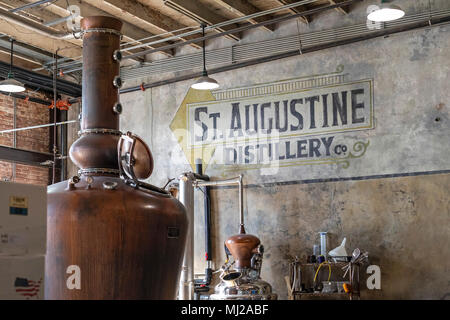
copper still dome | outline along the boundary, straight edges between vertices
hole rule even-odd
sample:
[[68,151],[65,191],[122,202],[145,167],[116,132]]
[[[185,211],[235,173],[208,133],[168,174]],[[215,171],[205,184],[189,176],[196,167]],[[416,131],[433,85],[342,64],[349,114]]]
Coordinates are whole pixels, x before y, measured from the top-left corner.
[[[121,21],[112,17],[95,16],[82,19],[83,45],[83,74],[82,121],[80,137],[70,148],[70,158],[80,168],[78,177],[48,186],[48,216],[45,291],[45,299],[175,299],[187,228],[187,220],[184,206],[166,191],[136,180],[148,177],[154,167],[149,148],[133,134],[123,136],[119,129],[119,116],[121,109],[118,101],[120,57],[119,53]],[[70,285],[72,266],[79,269],[79,284]],[[119,141],[131,151],[122,156],[118,148]],[[122,170],[120,164],[122,160],[130,166]],[[133,142],[123,143],[124,137]]]

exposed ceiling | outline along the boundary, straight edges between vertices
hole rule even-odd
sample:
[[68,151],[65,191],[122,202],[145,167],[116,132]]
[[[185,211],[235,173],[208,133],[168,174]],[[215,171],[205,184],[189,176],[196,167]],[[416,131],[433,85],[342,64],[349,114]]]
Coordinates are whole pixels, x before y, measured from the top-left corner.
[[[173,38],[174,35],[198,29],[201,22],[211,25],[286,5],[306,1],[284,0],[168,0],[21,0],[0,0],[0,9],[9,11],[33,3],[39,2],[40,4],[14,12],[14,14],[59,33],[70,32],[67,23],[73,19],[65,20],[61,18],[70,16],[69,6],[75,5],[80,7],[80,17],[95,15],[106,15],[118,17],[125,23],[122,30],[124,55],[137,53],[150,49],[156,49],[179,42],[187,41],[201,37],[200,33],[190,35],[180,38]],[[0,61],[8,62],[9,43],[7,38],[12,37],[16,40],[15,47],[16,58],[15,63],[24,68],[46,72],[41,67],[51,63],[53,53],[58,49],[58,55],[62,58],[78,59],[81,55],[82,40],[78,39],[59,39],[47,37],[43,34],[31,29],[0,17]],[[290,15],[322,6],[345,2],[345,0],[312,0],[307,4],[277,11],[272,13],[226,25],[215,29],[210,32],[221,32],[245,25],[264,22],[283,15]],[[166,49],[156,53],[162,57],[169,57],[174,55],[173,49]],[[237,42],[243,35],[239,33],[226,34],[227,38]],[[262,25],[261,29],[271,33],[277,25]],[[343,15],[348,13],[351,8],[345,7],[335,8]],[[301,18],[302,23],[308,23],[315,17],[310,15]],[[134,63],[146,61],[144,56],[138,56],[133,59]],[[198,49],[200,43],[194,42],[188,45]],[[159,43],[148,45],[144,44],[161,39]],[[141,44],[139,48],[127,49]]]

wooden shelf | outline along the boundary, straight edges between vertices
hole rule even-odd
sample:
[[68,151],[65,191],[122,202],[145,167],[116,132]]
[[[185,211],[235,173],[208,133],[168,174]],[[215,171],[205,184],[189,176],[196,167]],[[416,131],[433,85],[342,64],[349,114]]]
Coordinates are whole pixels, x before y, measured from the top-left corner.
[[294,292],[294,295],[311,296],[339,296],[337,295],[346,296],[350,294],[344,292],[340,293],[341,292],[325,293],[320,292],[316,293],[298,292]]
[[[359,283],[359,273],[361,264],[352,264],[353,272],[357,277],[350,279],[351,272],[347,272],[346,279],[342,278],[345,270],[341,269],[349,264],[349,262],[335,262],[329,261],[327,263],[333,271],[334,276],[329,280],[334,281],[348,281],[354,291],[352,293],[340,292],[325,293],[319,292],[304,292],[296,291],[288,298],[293,300],[310,299],[318,299],[341,300],[345,299],[354,300],[360,300]],[[311,288],[316,286],[311,277],[314,277],[316,271],[320,264],[321,263],[299,263],[298,266],[302,274],[302,283],[305,283],[306,287]],[[321,270],[327,274],[328,274],[328,265],[323,265]],[[316,281],[321,281],[319,277]]]
[[322,298],[326,299],[327,298],[334,299],[336,298],[359,299],[359,293],[354,292],[354,293],[337,292],[329,293],[324,293],[320,292],[316,293],[298,292],[294,292],[293,294],[294,300],[299,300],[303,298]]
[[[348,264],[348,262],[327,262],[327,264],[331,264],[329,265],[337,267],[340,266],[344,266]],[[303,263],[300,265],[305,266],[313,266],[317,267],[321,264],[319,263]]]

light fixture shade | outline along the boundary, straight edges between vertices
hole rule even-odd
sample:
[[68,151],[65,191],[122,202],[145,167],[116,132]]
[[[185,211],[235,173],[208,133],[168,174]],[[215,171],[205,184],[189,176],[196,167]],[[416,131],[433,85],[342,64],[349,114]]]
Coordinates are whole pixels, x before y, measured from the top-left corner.
[[386,22],[396,20],[402,18],[405,14],[405,13],[399,6],[391,4],[380,4],[382,5],[378,8],[380,9],[375,10],[368,14],[367,19],[376,22]]
[[219,86],[218,82],[214,79],[207,76],[207,75],[199,78],[196,82],[191,85],[191,88],[199,90],[210,90],[218,88]]
[[0,81],[0,91],[9,92],[21,92],[25,91],[25,88],[23,84],[16,80],[12,78],[9,78],[2,81]]

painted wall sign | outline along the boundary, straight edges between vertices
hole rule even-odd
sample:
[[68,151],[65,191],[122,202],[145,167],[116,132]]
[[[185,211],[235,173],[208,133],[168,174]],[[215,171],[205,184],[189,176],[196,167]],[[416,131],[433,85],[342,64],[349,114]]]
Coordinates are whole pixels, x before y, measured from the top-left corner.
[[188,104],[187,121],[190,137],[188,148],[201,148],[205,145],[215,146],[214,163],[225,165],[224,169],[240,166],[247,169],[265,166],[273,167],[306,164],[331,163],[342,163],[344,167],[349,165],[349,159],[362,156],[369,144],[361,141],[345,141],[335,133],[339,133],[373,128],[372,80],[354,82],[268,95],[238,99]]
[[344,81],[344,76],[339,74],[343,70],[338,70],[335,74],[290,80],[251,87],[214,92],[213,93],[190,90],[177,113],[171,127],[189,160],[192,166],[196,158],[202,158],[205,163],[220,167],[224,170],[246,170],[258,168],[275,168],[288,166],[322,164],[337,164],[344,168],[348,168],[352,159],[360,158],[364,155],[370,141],[346,136],[346,133],[374,128],[373,93],[373,81],[369,79],[348,82]]
[[364,80],[358,82],[348,83],[277,94],[239,99],[188,104],[187,122],[190,133],[190,147],[195,147],[207,144],[228,144],[246,140],[256,141],[260,139],[274,138],[281,139],[293,137],[309,136],[373,128],[372,80]]

